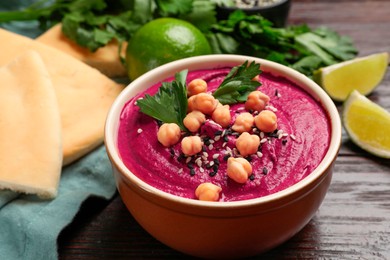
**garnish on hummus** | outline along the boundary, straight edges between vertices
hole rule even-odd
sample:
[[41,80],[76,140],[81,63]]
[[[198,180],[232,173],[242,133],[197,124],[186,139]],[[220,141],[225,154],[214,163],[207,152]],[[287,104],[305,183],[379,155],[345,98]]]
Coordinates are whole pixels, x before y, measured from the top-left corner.
[[246,62],[240,66],[212,70],[184,71],[176,74],[174,80],[153,86],[128,102],[123,109],[119,133],[118,147],[125,164],[132,172],[149,184],[162,190],[182,197],[213,201],[231,201],[255,198],[271,194],[289,187],[305,177],[318,165],[326,152],[329,142],[329,125],[327,116],[321,106],[305,92],[288,80],[261,72],[259,64]]

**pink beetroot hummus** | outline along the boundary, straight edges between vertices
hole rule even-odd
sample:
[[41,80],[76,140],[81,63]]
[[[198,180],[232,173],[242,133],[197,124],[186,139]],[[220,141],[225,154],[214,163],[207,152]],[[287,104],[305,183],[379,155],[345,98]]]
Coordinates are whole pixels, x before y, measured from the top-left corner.
[[[153,95],[157,92],[160,84],[151,87],[146,91],[131,99],[124,107],[121,116],[118,137],[118,148],[125,165],[137,176],[148,184],[168,193],[183,197],[196,199],[194,192],[198,185],[205,182],[210,182],[222,188],[219,201],[233,201],[250,199],[265,196],[282,190],[300,181],[312,172],[319,164],[327,151],[330,139],[330,128],[328,116],[320,104],[304,91],[286,79],[262,72],[260,76],[261,85],[258,89],[270,97],[268,109],[273,110],[278,118],[278,131],[270,134],[265,134],[258,152],[248,157],[253,169],[253,173],[247,182],[243,184],[236,183],[227,176],[226,172],[228,156],[240,156],[235,149],[235,141],[238,135],[230,129],[224,129],[209,119],[201,128],[200,135],[204,143],[203,152],[189,158],[182,155],[179,143],[170,148],[163,147],[157,140],[158,122],[154,119],[140,112],[135,102],[146,93]],[[213,92],[223,80],[231,68],[193,71],[188,73],[187,83],[196,78],[203,78],[208,84],[208,91]],[[231,105],[232,124],[239,113],[246,112],[243,104]]]

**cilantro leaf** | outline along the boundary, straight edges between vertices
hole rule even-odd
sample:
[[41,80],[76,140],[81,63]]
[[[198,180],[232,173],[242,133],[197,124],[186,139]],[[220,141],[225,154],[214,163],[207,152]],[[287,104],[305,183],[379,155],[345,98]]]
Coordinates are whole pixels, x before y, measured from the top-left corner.
[[252,80],[253,78],[261,73],[260,64],[252,62],[248,65],[248,60],[241,65],[233,67],[221,84],[214,92],[213,95],[216,98],[223,104],[231,104],[241,102],[245,102],[249,93],[257,89],[261,84],[259,81]]
[[192,9],[192,4],[193,0],[183,0],[179,1],[173,0],[155,0],[157,6],[157,10],[161,16],[172,16],[176,17],[182,14],[186,14],[190,12]]
[[184,118],[187,113],[187,108],[188,104],[187,99],[186,79],[188,70],[184,70],[180,72],[175,74],[175,80],[171,82],[163,82],[157,93],[153,96],[146,94],[143,99],[137,100],[137,104],[140,108],[141,112],[150,116],[165,123],[176,123],[183,130],[187,130],[183,123]]

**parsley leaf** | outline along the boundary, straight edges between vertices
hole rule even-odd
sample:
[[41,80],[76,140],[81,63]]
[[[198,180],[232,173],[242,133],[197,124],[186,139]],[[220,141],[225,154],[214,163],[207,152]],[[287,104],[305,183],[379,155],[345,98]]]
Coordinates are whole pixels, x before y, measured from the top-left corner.
[[152,117],[165,123],[176,123],[183,130],[187,130],[183,123],[184,117],[186,116],[188,103],[187,98],[186,79],[188,70],[184,70],[180,72],[175,74],[175,80],[171,82],[163,82],[157,93],[153,96],[146,94],[143,99],[137,100],[137,104],[140,108],[140,111]]
[[255,90],[262,84],[258,81],[252,80],[253,78],[261,73],[260,64],[252,62],[248,65],[248,60],[241,65],[233,67],[229,73],[225,78],[219,87],[214,91],[213,96],[219,100],[223,104],[231,104],[241,102],[245,102],[250,92]]

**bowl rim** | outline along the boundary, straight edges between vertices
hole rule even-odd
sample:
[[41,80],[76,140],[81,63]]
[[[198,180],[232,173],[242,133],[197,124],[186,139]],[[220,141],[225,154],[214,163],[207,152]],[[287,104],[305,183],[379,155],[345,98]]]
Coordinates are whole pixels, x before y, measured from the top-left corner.
[[285,4],[290,4],[288,3],[292,0],[280,0],[276,2],[268,5],[260,6],[256,6],[252,7],[242,8],[235,6],[226,6],[222,4],[217,6],[219,7],[217,8],[224,9],[230,11],[238,10],[239,9],[245,11],[252,11],[250,12],[257,11],[262,11],[271,9],[276,8]]
[[[261,204],[265,204],[281,200],[294,194],[298,193],[307,186],[316,185],[315,181],[325,177],[325,173],[337,157],[341,144],[341,120],[337,109],[334,103],[324,90],[313,81],[303,74],[286,66],[267,60],[250,56],[230,54],[210,54],[181,59],[160,66],[142,75],[130,83],[118,96],[113,103],[107,115],[104,132],[104,141],[107,153],[113,166],[117,167],[121,175],[128,181],[137,185],[142,191],[152,195],[160,197],[167,201],[181,204],[192,207],[202,207],[218,209],[228,209],[246,207]],[[162,81],[175,73],[187,68],[191,66],[190,70],[214,68],[239,65],[248,60],[260,63],[260,69],[286,78],[293,82],[299,86],[306,85],[303,89],[319,102],[320,102],[327,113],[330,120],[331,137],[328,150],[318,166],[307,176],[297,183],[281,191],[265,196],[246,200],[222,202],[203,201],[182,197],[165,192],[148,184],[139,178],[126,167],[120,158],[118,150],[116,146],[120,115],[124,105],[127,102],[140,91],[144,90],[156,83]]]

